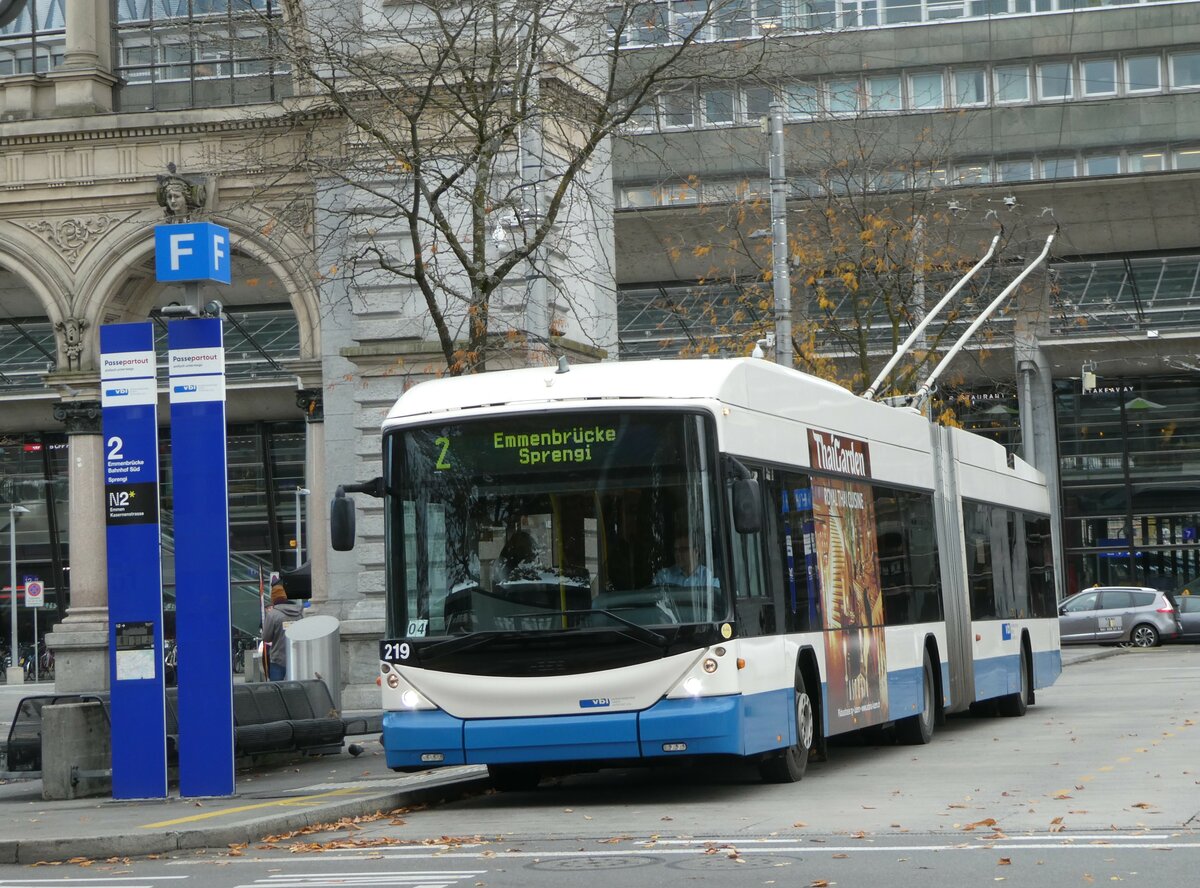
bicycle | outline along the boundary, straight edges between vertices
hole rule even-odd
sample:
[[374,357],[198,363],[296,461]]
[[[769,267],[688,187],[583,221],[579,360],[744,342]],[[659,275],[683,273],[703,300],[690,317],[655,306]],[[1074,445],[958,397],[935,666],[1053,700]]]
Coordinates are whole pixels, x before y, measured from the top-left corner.
[[257,649],[257,638],[238,632],[234,636],[232,647],[232,669],[235,674],[242,674],[245,670],[245,653]]

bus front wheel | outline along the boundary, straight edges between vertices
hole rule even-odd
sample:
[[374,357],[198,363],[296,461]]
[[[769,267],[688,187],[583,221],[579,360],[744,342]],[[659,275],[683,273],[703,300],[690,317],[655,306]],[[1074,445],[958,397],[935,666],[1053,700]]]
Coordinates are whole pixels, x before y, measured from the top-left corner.
[[795,681],[795,710],[797,743],[787,748],[770,753],[760,762],[759,768],[762,779],[770,783],[793,783],[802,779],[806,771],[815,735],[815,720],[812,698],[807,691],[802,674],[797,670]]

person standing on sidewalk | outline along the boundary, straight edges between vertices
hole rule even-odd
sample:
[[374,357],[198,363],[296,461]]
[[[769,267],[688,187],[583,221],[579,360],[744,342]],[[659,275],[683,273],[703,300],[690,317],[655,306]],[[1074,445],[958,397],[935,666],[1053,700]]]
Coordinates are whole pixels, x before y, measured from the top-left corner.
[[280,583],[276,583],[271,589],[271,605],[264,616],[262,630],[263,643],[266,647],[268,659],[268,678],[272,681],[282,681],[286,678],[287,651],[285,633],[287,628],[293,622],[301,618],[302,612],[300,605],[288,599],[285,587]]

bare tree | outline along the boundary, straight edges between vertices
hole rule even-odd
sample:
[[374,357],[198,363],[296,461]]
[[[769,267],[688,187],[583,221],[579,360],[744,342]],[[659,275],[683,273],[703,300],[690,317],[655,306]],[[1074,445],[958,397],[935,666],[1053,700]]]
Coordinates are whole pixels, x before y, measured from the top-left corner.
[[276,171],[264,193],[302,175],[316,204],[319,274],[342,277],[351,295],[405,305],[405,316],[418,320],[395,337],[432,339],[448,373],[477,372],[514,347],[549,347],[559,336],[599,347],[616,342],[612,230],[611,143],[658,94],[719,69],[734,76],[751,74],[761,60],[763,40],[705,41],[727,17],[746,11],[738,0],[695,4],[695,14],[668,17],[666,4],[631,0],[588,5],[566,0],[361,0],[305,0],[283,24],[267,19],[274,58],[292,72],[296,95],[287,106],[292,140],[274,139],[264,166]]
[[[931,325],[928,336],[893,373],[886,393],[912,391],[937,357],[1020,268],[1018,255],[1030,247],[1031,227],[1019,208],[1014,213],[968,164],[953,165],[966,115],[886,116],[857,114],[787,126],[789,178],[788,247],[790,285],[794,315],[793,348],[797,367],[862,391],[932,303],[985,254],[991,236],[1001,235],[994,261],[966,286],[941,322]],[[680,212],[668,245],[680,279],[697,282],[689,295],[660,294],[664,329],[689,328],[690,336],[679,344],[681,353],[749,352],[757,340],[772,331],[774,304],[765,136],[749,129],[726,137],[729,151],[760,156],[758,178],[712,182],[693,174],[691,186],[699,196],[696,209]],[[987,344],[1006,323],[1002,320],[984,327],[973,355],[977,373],[988,356]]]

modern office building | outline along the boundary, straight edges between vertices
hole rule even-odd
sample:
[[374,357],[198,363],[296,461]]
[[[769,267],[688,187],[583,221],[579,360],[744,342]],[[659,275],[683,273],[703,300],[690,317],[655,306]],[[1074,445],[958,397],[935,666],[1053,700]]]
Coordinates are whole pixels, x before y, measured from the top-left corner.
[[[1054,460],[1064,512],[1065,593],[1096,582],[1178,586],[1200,573],[1200,406],[1200,217],[1196,214],[1200,164],[1200,3],[1045,0],[830,0],[823,2],[756,1],[728,5],[698,34],[699,51],[735,47],[763,58],[754,75],[731,82],[716,75],[658,96],[627,143],[617,146],[617,230],[622,356],[669,356],[683,349],[744,348],[771,326],[770,310],[756,302],[771,257],[754,256],[754,236],[767,235],[768,139],[759,126],[774,99],[784,107],[789,234],[812,230],[812,219],[831,206],[907,208],[926,219],[928,241],[953,242],[961,259],[984,256],[991,234],[1003,224],[1010,251],[975,292],[967,308],[978,312],[1057,229],[1047,272],[1029,278],[1037,286],[990,323],[943,395],[954,396],[960,419],[1021,449],[1019,390],[1035,358],[1055,424]],[[689,30],[702,3],[664,3],[627,42],[650,46]],[[793,309],[845,323],[842,301],[821,309],[814,282],[792,279]],[[890,354],[894,333],[884,315],[862,326],[874,369]],[[942,275],[926,282],[930,302],[958,275]]]

